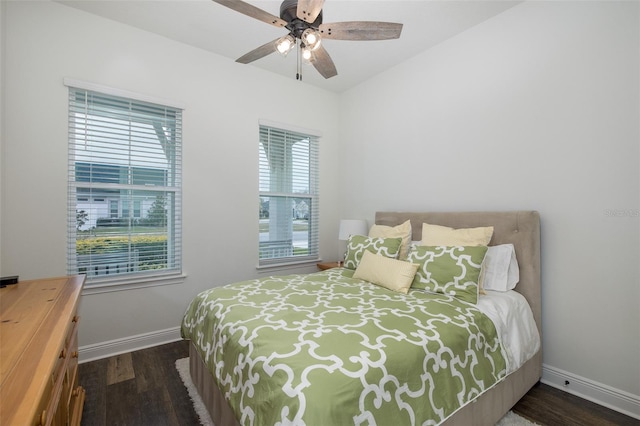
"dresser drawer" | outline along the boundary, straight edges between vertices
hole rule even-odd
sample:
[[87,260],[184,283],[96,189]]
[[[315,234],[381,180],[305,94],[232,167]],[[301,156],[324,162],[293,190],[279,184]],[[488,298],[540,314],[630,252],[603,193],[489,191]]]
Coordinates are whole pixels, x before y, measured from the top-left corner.
[[49,401],[50,403],[53,387],[53,381],[50,381],[47,385],[45,390],[43,393],[43,397],[34,411],[34,416],[30,424],[35,426],[39,426],[45,424],[47,420],[49,411]]
[[47,410],[46,418],[42,426],[57,425],[68,425],[70,422],[70,407],[72,396],[72,391],[77,387],[78,353],[77,334],[79,323],[79,317],[75,314],[68,326],[68,330],[65,340],[65,345],[60,352],[53,378],[54,380],[52,393]]
[[67,355],[67,348],[65,347],[60,350],[59,355],[56,361],[54,369],[52,373],[52,382],[55,387],[55,383],[59,382],[64,374],[66,369]]
[[69,387],[65,390],[64,397],[64,404],[68,407],[70,407],[72,403],[72,395],[78,386],[78,352],[77,329],[79,325],[79,317],[75,316],[74,321],[73,333],[70,337],[68,348],[68,354],[66,368],[65,372],[66,376],[66,383]]

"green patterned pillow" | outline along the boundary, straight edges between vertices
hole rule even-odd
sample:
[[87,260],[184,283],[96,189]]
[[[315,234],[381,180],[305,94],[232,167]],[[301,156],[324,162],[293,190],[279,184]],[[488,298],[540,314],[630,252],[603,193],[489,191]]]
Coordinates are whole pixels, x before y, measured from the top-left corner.
[[483,260],[487,250],[487,246],[413,246],[409,254],[408,261],[420,265],[412,284],[412,288],[424,289],[429,292],[450,295],[467,302],[476,304],[478,297],[478,281]]
[[344,267],[350,269],[356,269],[361,261],[364,251],[367,250],[375,254],[395,259],[397,258],[402,240],[402,238],[382,238],[368,237],[360,235],[351,235],[348,241]]

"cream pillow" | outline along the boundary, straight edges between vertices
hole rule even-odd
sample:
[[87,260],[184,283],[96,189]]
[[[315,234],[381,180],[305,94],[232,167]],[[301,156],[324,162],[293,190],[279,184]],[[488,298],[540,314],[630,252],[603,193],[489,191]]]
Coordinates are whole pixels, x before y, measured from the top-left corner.
[[382,256],[373,253],[369,251],[365,251],[361,260],[352,278],[361,279],[386,288],[393,291],[406,294],[411,286],[417,271],[419,265]]
[[382,225],[373,225],[369,232],[369,237],[384,238],[402,238],[402,240],[398,257],[399,260],[405,260],[407,259],[411,241],[412,233],[412,229],[410,220],[408,220],[402,224],[393,227]]
[[422,232],[422,238],[421,245],[426,246],[487,246],[492,236],[494,230],[493,226],[472,228],[464,228],[456,229],[444,226],[423,223]]

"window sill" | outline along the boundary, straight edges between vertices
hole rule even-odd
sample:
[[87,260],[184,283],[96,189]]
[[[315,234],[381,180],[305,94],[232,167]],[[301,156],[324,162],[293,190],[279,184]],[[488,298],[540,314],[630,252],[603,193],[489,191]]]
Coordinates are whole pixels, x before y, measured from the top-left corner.
[[88,295],[105,293],[132,290],[136,289],[168,285],[183,284],[187,275],[181,274],[166,274],[150,275],[97,280],[91,282],[87,282],[83,290],[82,295]]
[[320,261],[319,257],[318,259],[298,261],[293,262],[273,264],[263,265],[257,265],[256,268],[258,270],[266,270],[281,269],[302,268],[300,267],[314,266]]

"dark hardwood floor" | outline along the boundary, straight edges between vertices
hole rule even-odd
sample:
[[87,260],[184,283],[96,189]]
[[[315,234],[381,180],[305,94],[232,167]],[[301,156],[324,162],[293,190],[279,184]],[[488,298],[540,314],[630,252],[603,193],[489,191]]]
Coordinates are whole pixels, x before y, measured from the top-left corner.
[[552,426],[640,426],[640,420],[635,419],[597,404],[575,396],[553,387],[538,382],[513,408],[514,412],[540,425]]
[[[175,368],[175,360],[188,356],[188,345],[185,340],[96,361],[80,364],[79,382],[87,390],[82,422],[84,426],[128,425],[133,426],[198,425],[199,421],[186,390]],[[625,426],[640,426],[640,421],[546,385],[538,383],[512,410],[542,426],[604,426],[608,425]]]
[[185,340],[100,360],[79,364],[79,381],[86,391],[86,397],[81,425],[90,426],[110,426],[123,425],[138,426],[151,425],[155,426],[172,425],[199,425],[199,419],[194,410],[192,403],[175,367],[175,360],[188,356],[188,344]]

